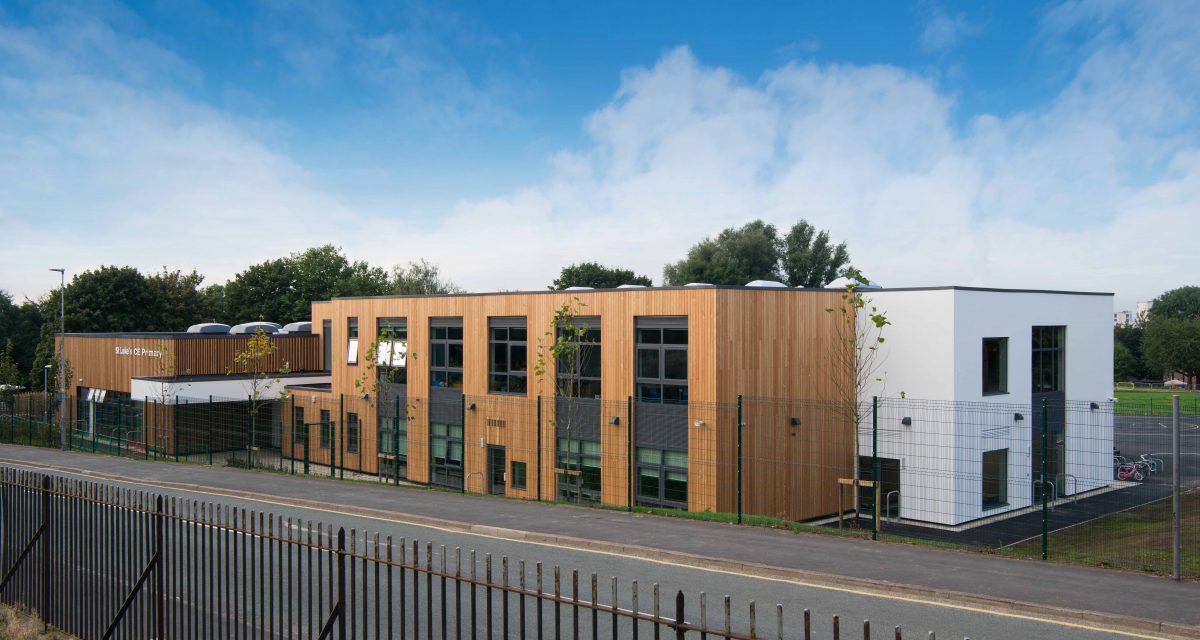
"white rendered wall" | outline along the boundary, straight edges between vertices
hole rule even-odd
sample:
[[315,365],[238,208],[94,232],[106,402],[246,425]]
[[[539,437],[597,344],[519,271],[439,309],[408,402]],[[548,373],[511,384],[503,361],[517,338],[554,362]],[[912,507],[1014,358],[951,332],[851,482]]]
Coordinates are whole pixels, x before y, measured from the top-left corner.
[[[252,382],[250,378],[227,378],[189,382],[175,382],[164,384],[157,381],[134,378],[131,381],[131,397],[136,400],[148,398],[152,401],[172,403],[178,398],[181,402],[188,401],[207,400],[211,395],[215,401],[244,401],[253,393]],[[331,379],[330,374],[307,376],[291,376],[279,379],[270,379],[260,383],[258,394],[262,399],[282,397],[286,386],[329,383]]]
[[[1066,472],[1076,479],[1058,493],[1084,491],[1107,484],[1111,478],[1112,412],[1107,400],[1111,390],[1112,352],[1111,328],[1112,296],[942,289],[934,290],[867,292],[873,303],[893,322],[885,330],[877,378],[866,385],[861,400],[869,404],[872,395],[884,397],[879,416],[878,456],[901,460],[901,518],[953,525],[1031,505],[1031,433],[1031,343],[1033,326],[1066,326],[1065,394],[1069,404],[1066,432]],[[983,511],[982,505],[982,453],[1008,448],[1008,505]],[[1008,337],[1008,394],[982,395],[982,339],[992,337]],[[868,419],[860,431],[860,455],[871,456],[871,425]],[[912,425],[899,424],[907,416]]]

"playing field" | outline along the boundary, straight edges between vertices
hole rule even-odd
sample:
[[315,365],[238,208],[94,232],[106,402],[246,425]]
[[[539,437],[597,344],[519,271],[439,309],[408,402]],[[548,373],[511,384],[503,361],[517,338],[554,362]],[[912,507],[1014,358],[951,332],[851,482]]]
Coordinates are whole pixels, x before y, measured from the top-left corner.
[[1181,415],[1193,416],[1200,415],[1200,392],[1191,391],[1144,390],[1140,389],[1131,391],[1119,390],[1114,391],[1114,396],[1118,401],[1115,411],[1117,415],[1135,415],[1168,417],[1172,412],[1172,396],[1176,394],[1180,395]]

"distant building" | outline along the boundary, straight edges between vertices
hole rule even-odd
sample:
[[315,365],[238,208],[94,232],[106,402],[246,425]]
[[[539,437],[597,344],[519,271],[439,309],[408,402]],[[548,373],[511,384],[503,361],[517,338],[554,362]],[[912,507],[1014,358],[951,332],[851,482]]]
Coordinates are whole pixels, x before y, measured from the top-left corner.
[[1136,304],[1136,309],[1132,324],[1139,325],[1145,322],[1154,303],[1153,301],[1141,301]]
[[1114,313],[1114,326],[1129,326],[1134,324],[1135,316],[1130,310],[1123,310]]

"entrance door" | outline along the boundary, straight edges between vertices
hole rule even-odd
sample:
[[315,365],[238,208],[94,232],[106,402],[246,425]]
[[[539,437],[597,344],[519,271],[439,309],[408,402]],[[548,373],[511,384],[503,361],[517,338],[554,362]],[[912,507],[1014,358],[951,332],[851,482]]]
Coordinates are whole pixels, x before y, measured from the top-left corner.
[[501,446],[488,445],[488,494],[503,495],[506,493],[506,457],[505,448]]

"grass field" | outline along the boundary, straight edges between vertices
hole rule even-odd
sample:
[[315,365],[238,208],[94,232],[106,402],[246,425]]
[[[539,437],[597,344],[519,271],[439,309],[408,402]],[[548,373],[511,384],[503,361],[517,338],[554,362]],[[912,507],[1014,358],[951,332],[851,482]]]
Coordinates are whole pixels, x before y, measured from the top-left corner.
[[1166,417],[1172,414],[1172,397],[1175,393],[1180,395],[1181,415],[1187,415],[1191,416],[1200,415],[1200,392],[1194,391],[1137,390],[1130,391],[1118,390],[1113,392],[1118,401],[1114,411],[1118,415],[1137,415]]
[[[1050,534],[1049,543],[1049,558],[1054,561],[1144,571],[1169,576],[1173,571],[1172,501],[1168,498]],[[1185,578],[1196,579],[1200,577],[1200,490],[1182,496],[1182,573]],[[1004,550],[1013,554],[1028,557],[1040,557],[1041,541],[1035,538]]]

